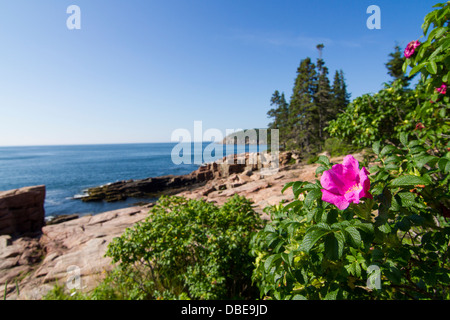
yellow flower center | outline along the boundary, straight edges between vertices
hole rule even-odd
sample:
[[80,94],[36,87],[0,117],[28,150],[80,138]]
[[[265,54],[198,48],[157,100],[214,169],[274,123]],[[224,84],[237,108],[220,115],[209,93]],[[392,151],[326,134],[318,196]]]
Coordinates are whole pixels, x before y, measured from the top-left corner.
[[346,194],[353,191],[359,191],[363,188],[362,187],[360,184],[356,184],[350,188],[346,191]]

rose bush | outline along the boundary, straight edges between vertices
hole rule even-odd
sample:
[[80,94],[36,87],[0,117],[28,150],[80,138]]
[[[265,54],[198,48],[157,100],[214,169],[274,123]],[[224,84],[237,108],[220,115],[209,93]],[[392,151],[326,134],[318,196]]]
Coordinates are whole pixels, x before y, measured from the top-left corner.
[[[436,5],[436,9],[426,16],[423,26],[425,41],[411,43],[405,51],[406,60],[404,70],[411,66],[410,75],[421,72],[421,80],[414,90],[407,90],[398,82],[372,96],[368,95],[355,99],[338,119],[330,124],[329,132],[360,146],[371,146],[373,156],[363,166],[347,156],[342,164],[332,164],[327,157],[319,157],[317,175],[323,174],[319,182],[293,182],[286,185],[283,191],[291,188],[296,200],[286,205],[282,204],[266,208],[273,220],[252,239],[256,264],[253,279],[260,289],[262,298],[275,299],[450,299],[450,197],[449,188],[450,156],[447,84],[450,76],[450,44],[449,29],[450,3]],[[364,169],[368,165],[370,174]]]

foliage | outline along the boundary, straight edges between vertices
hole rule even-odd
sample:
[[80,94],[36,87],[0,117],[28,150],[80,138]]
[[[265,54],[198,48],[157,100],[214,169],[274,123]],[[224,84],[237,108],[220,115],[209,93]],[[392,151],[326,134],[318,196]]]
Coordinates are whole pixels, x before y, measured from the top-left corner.
[[[351,204],[346,210],[339,210],[332,204],[322,201],[322,186],[317,179],[315,183],[298,181],[287,184],[283,191],[292,188],[295,200],[287,205],[280,204],[266,209],[274,219],[251,240],[256,261],[253,279],[260,289],[262,297],[277,299],[450,299],[450,194],[449,189],[450,155],[447,112],[449,104],[447,92],[449,61],[448,17],[450,12],[450,3],[436,5],[437,9],[426,16],[423,27],[425,36],[433,25],[428,37],[405,62],[405,68],[412,65],[411,76],[420,71],[422,80],[414,90],[406,90],[399,80],[372,96],[368,95],[355,99],[343,115],[330,125],[330,132],[362,146],[371,146],[375,157],[370,168],[371,192],[373,198],[357,204]],[[321,165],[315,173],[320,174],[333,167],[327,157],[321,156],[318,161]]]
[[114,263],[118,262],[121,270],[116,273],[117,282],[121,284],[126,298],[137,299],[218,299],[248,298],[253,295],[251,277],[253,259],[249,254],[249,241],[252,233],[258,229],[262,222],[252,208],[251,202],[243,197],[237,196],[232,197],[220,208],[204,201],[187,199],[173,196],[160,198],[156,206],[152,208],[149,218],[126,231],[122,236],[113,240],[108,249],[107,255],[111,257]]
[[[331,157],[335,157],[349,154],[360,150],[363,148],[359,148],[345,142],[340,139],[336,138],[332,137],[334,138],[329,138],[325,140],[323,150],[329,153]],[[318,160],[318,156],[317,159],[315,160]]]
[[286,146],[285,143],[286,139],[289,134],[289,105],[286,101],[284,93],[280,94],[276,89],[271,99],[271,106],[275,107],[271,109],[267,113],[269,117],[274,119],[272,123],[269,124],[269,129],[279,129],[279,136],[281,139],[280,148],[281,146],[284,150]]
[[410,77],[408,77],[405,73],[403,69],[403,66],[406,60],[406,58],[402,56],[401,48],[397,45],[396,45],[393,52],[389,54],[390,59],[388,61],[385,65],[388,70],[388,74],[394,79],[393,81],[401,79],[400,80],[407,86],[414,76]]
[[[343,71],[336,71],[333,84],[332,86],[328,77],[328,70],[323,59],[319,58],[316,64],[312,62],[311,58],[307,57],[301,61],[298,68],[293,90],[289,103],[288,104],[283,93],[281,94],[276,90],[271,99],[271,106],[274,107],[267,112],[268,116],[274,120],[269,124],[269,129],[280,129],[280,144],[283,148],[300,150],[305,157],[313,155],[322,150],[323,143],[329,135],[325,129],[330,121],[334,119],[340,110],[344,110],[349,101],[349,96],[345,82]],[[325,46],[319,44],[317,47],[321,52]]]
[[388,85],[376,94],[365,94],[353,100],[343,112],[335,120],[331,121],[327,130],[332,137],[336,137],[356,146],[370,147],[376,141],[380,141],[396,145],[399,143],[399,133],[411,130],[415,128],[415,123],[412,119],[412,112],[424,101],[419,98],[419,89],[412,90],[405,88],[403,80],[397,80],[392,85]]
[[[286,206],[280,205],[269,208],[273,221],[253,238],[253,254],[257,257],[254,280],[260,288],[262,297],[267,296],[277,299],[386,299],[421,298],[450,299],[450,264],[449,259],[450,225],[443,216],[448,216],[448,172],[450,168],[450,155],[440,158],[426,156],[415,140],[409,141],[403,136],[404,148],[400,149],[390,146],[380,149],[379,144],[374,145],[381,165],[371,167],[374,200],[367,199],[364,203],[357,205],[353,204],[348,209],[340,211],[332,205],[321,200],[322,195],[320,182],[294,182],[286,185],[285,190],[291,186],[296,200]],[[368,273],[370,265],[380,272],[381,284],[379,291],[367,285],[367,280],[373,275]],[[332,167],[327,157],[321,157],[319,161],[323,166],[318,169],[319,173]],[[424,164],[433,165],[433,170],[426,169]],[[441,180],[443,174],[446,178]]]
[[53,287],[43,298],[43,300],[87,300],[88,296],[74,290],[67,292],[65,285],[59,284],[61,283],[56,283]]
[[[448,146],[448,142],[450,129],[448,115],[450,98],[447,92],[448,84],[450,81],[450,29],[448,16],[450,16],[450,2],[435,5],[438,8],[426,15],[422,27],[424,36],[428,35],[427,39],[420,44],[413,56],[407,59],[402,70],[407,70],[408,66],[412,67],[408,75],[412,76],[420,72],[420,77],[423,88],[423,97],[425,102],[418,106],[414,111],[411,116],[419,124],[427,130],[418,130],[417,134],[420,139],[428,144],[436,152],[442,154],[443,150]],[[441,93],[438,89],[443,87],[447,90]]]

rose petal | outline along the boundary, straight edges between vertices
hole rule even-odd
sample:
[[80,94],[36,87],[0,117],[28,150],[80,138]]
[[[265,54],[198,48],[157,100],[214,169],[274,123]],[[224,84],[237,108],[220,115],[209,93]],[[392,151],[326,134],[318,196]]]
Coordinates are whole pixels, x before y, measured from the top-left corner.
[[348,208],[349,204],[350,203],[346,200],[344,196],[335,194],[328,191],[329,190],[322,189],[322,200],[329,203],[333,204],[340,210],[344,210]]
[[359,198],[360,191],[363,189],[357,189],[346,193],[344,197],[348,203],[354,203],[358,204],[359,202],[360,196]]
[[346,187],[343,183],[344,179],[343,172],[343,167],[341,164],[337,164],[333,166],[331,170],[328,170],[324,172],[321,178],[321,184],[324,188],[333,193],[343,195],[347,189],[346,188]]

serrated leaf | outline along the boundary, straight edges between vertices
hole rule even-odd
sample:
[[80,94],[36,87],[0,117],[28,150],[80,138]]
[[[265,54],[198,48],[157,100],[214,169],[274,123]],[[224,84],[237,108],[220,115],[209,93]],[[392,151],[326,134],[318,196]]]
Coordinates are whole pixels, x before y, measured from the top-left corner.
[[284,207],[285,210],[289,210],[296,207],[301,205],[302,203],[302,202],[298,200],[295,200],[285,206]]
[[289,254],[288,254],[284,252],[282,253],[281,254],[281,258],[284,263],[289,265],[290,263],[290,261]]
[[369,234],[372,234],[374,231],[374,227],[372,223],[363,223],[359,221],[358,221],[354,224],[354,228],[355,227],[360,230]]
[[424,177],[417,176],[411,175],[406,175],[397,178],[391,181],[390,186],[393,187],[403,187],[419,185],[424,185],[426,186],[430,184],[430,181]]
[[307,232],[299,248],[302,251],[309,253],[309,252],[317,241],[318,241],[324,236],[328,234],[332,230],[320,229],[314,229],[314,230]]
[[413,193],[409,192],[401,192],[396,195],[396,197],[399,197],[400,199],[401,206],[404,207],[408,208],[413,206],[415,203],[415,196]]
[[429,155],[427,156],[426,156],[418,158],[415,159],[414,162],[419,170],[422,169],[425,164],[429,164],[435,160],[437,160],[437,157]]
[[321,190],[315,189],[310,191],[309,191],[304,201],[306,206],[308,207],[311,206],[314,201],[319,199],[322,197],[322,193]]
[[356,247],[360,247],[362,242],[360,233],[355,227],[351,226],[345,229],[345,232],[348,234],[352,244]]
[[279,260],[281,257],[281,255],[279,254],[274,254],[276,255],[272,255],[267,258],[264,264],[264,268],[267,273],[271,268],[275,261]]
[[301,193],[302,193],[303,189],[304,182],[295,182],[292,187],[295,200],[296,199],[297,199]]
[[404,217],[404,218],[397,222],[396,224],[399,229],[405,232],[406,232],[410,229],[411,225],[411,224],[410,220],[406,217]]
[[382,232],[387,234],[391,232],[391,228],[388,223],[386,223],[384,224],[379,226],[378,229]]
[[374,153],[378,155],[380,152],[380,141],[377,141],[373,143],[372,148],[374,152]]
[[393,152],[391,151],[398,149],[394,146],[391,145],[387,145],[381,150],[380,155],[383,156],[388,155],[386,154]]
[[319,166],[316,170],[315,172],[317,176],[318,175],[328,170],[327,168],[323,166]]
[[337,300],[337,299],[340,289],[338,288],[334,290],[330,290],[326,295],[324,298],[324,300]]
[[450,170],[450,160],[445,158],[441,158],[438,162],[438,167],[441,172],[448,173]]
[[329,260],[337,260],[341,258],[342,256],[345,243],[345,238],[341,232],[334,232],[336,233],[331,233],[326,236],[325,239],[325,253]]
[[315,162],[318,163],[325,165],[330,165],[330,161],[328,157],[321,155],[323,156],[319,156],[318,160]]
[[400,142],[406,147],[408,144],[408,134],[404,132],[403,132],[401,133],[400,134]]
[[295,182],[296,181],[291,181],[293,182],[290,182],[284,185],[284,186],[281,191],[281,193],[284,193],[284,190],[285,192],[288,188],[292,187]]

